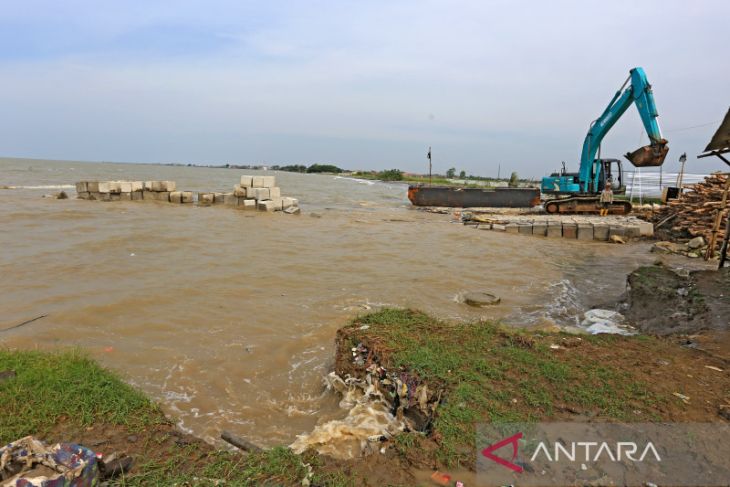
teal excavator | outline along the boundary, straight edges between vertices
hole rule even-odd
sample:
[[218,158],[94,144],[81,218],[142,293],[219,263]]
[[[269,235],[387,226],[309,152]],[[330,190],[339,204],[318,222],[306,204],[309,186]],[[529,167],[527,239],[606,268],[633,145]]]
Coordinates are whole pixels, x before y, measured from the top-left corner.
[[[567,173],[564,162],[561,172],[542,178],[541,191],[553,198],[545,203],[545,208],[548,213],[599,213],[598,196],[609,182],[615,195],[625,193],[624,175],[620,160],[600,158],[600,146],[603,139],[632,103],[636,105],[645,129],[650,139],[650,144],[624,155],[635,167],[662,166],[668,152],[667,140],[663,138],[657,121],[658,115],[651,87],[642,68],[636,67],[630,71],[629,77],[620,88],[599,118],[592,122],[583,144],[579,173]],[[609,214],[628,214],[631,210],[631,203],[617,200],[609,208]]]

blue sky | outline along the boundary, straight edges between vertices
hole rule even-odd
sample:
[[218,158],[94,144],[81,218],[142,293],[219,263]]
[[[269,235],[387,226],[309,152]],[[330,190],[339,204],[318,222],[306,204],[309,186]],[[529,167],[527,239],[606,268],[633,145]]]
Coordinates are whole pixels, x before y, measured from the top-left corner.
[[[665,169],[675,171],[680,153],[687,151],[692,173],[724,168],[717,160],[696,160],[730,105],[730,66],[727,61],[729,1],[564,1],[542,2],[494,1],[227,1],[1,1],[0,18],[0,156],[111,161],[281,164],[328,162],[351,168],[426,170],[426,148],[433,146],[435,170],[443,171],[452,166],[474,174],[495,175],[498,168],[536,177],[558,168],[562,159],[577,170],[580,148],[589,123],[598,116],[634,66],[643,66],[654,88],[662,128],[671,148]],[[632,107],[604,141],[602,155],[616,157],[647,143],[637,112]]]

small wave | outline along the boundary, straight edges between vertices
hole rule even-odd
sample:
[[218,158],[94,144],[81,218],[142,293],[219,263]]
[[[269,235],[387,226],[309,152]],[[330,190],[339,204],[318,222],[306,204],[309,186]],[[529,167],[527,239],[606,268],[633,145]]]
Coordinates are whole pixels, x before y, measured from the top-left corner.
[[5,189],[70,189],[75,188],[75,185],[66,184],[64,185],[30,185],[14,186],[10,185],[2,187]]
[[334,176],[334,179],[337,179],[348,180],[356,182],[362,184],[370,185],[371,186],[380,181],[369,180],[356,178],[340,176]]

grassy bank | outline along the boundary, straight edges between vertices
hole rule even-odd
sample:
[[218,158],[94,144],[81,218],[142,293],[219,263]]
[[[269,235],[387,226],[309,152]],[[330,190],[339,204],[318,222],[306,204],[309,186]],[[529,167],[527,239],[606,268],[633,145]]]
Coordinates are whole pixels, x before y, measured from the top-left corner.
[[[402,454],[414,460],[412,452],[432,452],[428,461],[435,460],[448,467],[473,465],[474,457],[474,424],[478,422],[565,421],[721,421],[718,410],[724,402],[730,403],[730,381],[727,376],[703,365],[724,368],[722,360],[680,347],[671,341],[647,336],[586,335],[582,336],[522,331],[504,328],[490,322],[457,323],[441,321],[415,310],[387,309],[360,318],[340,332],[339,352],[346,355],[352,347],[363,344],[372,352],[372,360],[389,370],[398,370],[415,383],[427,383],[430,390],[438,390],[442,399],[433,419],[433,429],[428,437],[417,433],[402,435],[396,439]],[[358,368],[347,358],[338,365],[353,374],[362,374],[368,363]],[[695,398],[685,402],[676,393]]]
[[[340,374],[364,375],[366,367],[373,362],[424,385],[439,395],[439,403],[427,432],[406,432],[383,444],[387,453],[352,462],[338,462],[309,453],[298,457],[282,446],[252,456],[222,451],[177,430],[154,402],[78,351],[54,352],[0,350],[0,442],[4,443],[31,434],[49,442],[68,441],[80,443],[102,453],[123,452],[136,459],[132,470],[118,482],[122,485],[229,485],[300,485],[312,467],[311,486],[384,485],[383,477],[399,485],[416,485],[406,479],[412,469],[471,467],[474,461],[474,423],[484,422],[559,420],[564,421],[719,421],[718,407],[730,401],[730,377],[723,371],[728,365],[705,352],[679,346],[671,340],[650,337],[584,336],[507,329],[490,322],[450,323],[413,310],[387,309],[357,318],[338,332],[336,367]],[[371,353],[366,364],[353,363],[351,348],[363,343]],[[12,369],[16,375],[1,373]]]
[[[4,444],[27,435],[33,435],[48,442],[67,441],[82,444],[97,452],[109,454],[114,451],[132,456],[135,460],[132,471],[118,480],[120,485],[212,485],[223,480],[226,485],[299,485],[308,473],[307,462],[317,469],[319,459],[311,455],[301,458],[282,447],[246,456],[216,449],[198,439],[179,432],[155,403],[79,351],[46,352],[0,350],[0,371],[14,371],[16,375],[0,380],[0,443]],[[311,478],[313,485],[352,486],[351,480],[336,473],[315,473]]]

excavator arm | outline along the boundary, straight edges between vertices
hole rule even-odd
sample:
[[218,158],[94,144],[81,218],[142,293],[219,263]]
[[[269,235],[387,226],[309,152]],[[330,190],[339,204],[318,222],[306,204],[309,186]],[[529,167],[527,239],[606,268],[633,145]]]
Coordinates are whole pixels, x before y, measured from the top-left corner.
[[637,109],[650,140],[650,145],[641,148],[624,156],[637,167],[654,166],[661,166],[668,152],[667,142],[662,136],[657,120],[658,115],[651,87],[647,80],[645,72],[640,66],[630,71],[630,76],[614,96],[600,117],[593,122],[584,141],[581,157],[579,177],[582,193],[594,193],[598,191],[599,178],[601,169],[600,162],[596,157],[603,139],[632,103],[636,104]]

